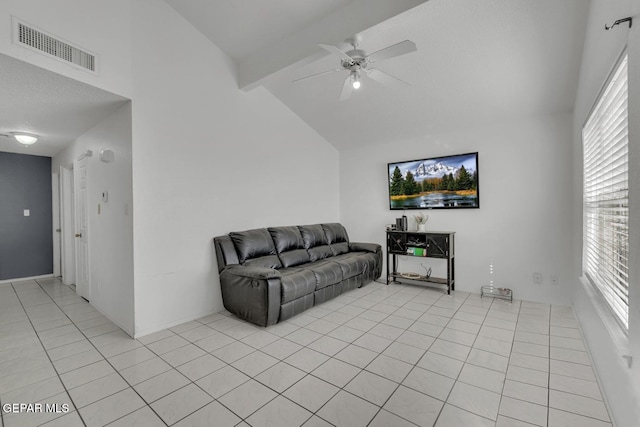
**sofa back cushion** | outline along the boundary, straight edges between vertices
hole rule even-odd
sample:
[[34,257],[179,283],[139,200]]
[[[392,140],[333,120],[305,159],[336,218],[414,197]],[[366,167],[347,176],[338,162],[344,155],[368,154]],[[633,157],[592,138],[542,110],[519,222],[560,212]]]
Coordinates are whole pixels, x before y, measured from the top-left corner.
[[315,261],[329,257],[333,255],[324,231],[321,224],[315,225],[299,226],[305,249],[309,252],[310,261]]
[[295,226],[287,227],[271,227],[268,230],[273,239],[278,256],[284,268],[292,267],[309,262],[310,260],[309,254],[305,248],[303,239],[299,228]]
[[349,252],[349,241],[347,232],[343,225],[338,223],[332,223],[328,224],[321,224],[324,231],[327,241],[334,256],[343,254]]
[[277,256],[275,246],[272,238],[267,229],[255,229],[241,232],[231,232],[229,235],[233,242],[237,252],[240,264],[273,268],[281,268],[282,264]]

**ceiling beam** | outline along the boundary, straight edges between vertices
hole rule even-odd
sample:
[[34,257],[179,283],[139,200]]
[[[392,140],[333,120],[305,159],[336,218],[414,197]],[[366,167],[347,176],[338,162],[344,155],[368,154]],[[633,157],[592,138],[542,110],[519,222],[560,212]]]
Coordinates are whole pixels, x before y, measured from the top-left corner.
[[278,71],[291,67],[304,65],[325,57],[328,53],[317,46],[318,43],[339,44],[345,40],[369,28],[423,3],[428,0],[355,0],[299,31],[239,61],[238,66],[238,86],[243,90],[247,91],[261,85],[264,80]]

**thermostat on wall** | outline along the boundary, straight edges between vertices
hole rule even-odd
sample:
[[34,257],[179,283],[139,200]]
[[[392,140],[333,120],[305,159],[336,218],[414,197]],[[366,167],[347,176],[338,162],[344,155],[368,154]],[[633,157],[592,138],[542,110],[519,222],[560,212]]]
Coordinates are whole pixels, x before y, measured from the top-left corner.
[[108,163],[113,162],[114,158],[114,152],[108,149],[104,149],[100,151],[100,160],[103,162]]

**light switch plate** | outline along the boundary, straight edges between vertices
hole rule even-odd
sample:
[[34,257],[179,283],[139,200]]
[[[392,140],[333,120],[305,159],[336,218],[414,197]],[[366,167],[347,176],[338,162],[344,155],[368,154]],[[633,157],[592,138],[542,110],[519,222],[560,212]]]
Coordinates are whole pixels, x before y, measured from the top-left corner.
[[25,209],[24,212],[24,216],[26,217],[30,216],[30,211],[29,209]]

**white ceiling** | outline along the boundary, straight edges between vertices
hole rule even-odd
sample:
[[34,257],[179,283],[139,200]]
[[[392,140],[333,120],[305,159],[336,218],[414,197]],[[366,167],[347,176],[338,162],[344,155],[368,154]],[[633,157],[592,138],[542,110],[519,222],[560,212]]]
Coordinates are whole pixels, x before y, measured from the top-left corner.
[[[316,43],[336,43],[347,38],[342,26],[336,34],[336,23],[326,18],[366,3],[355,1],[248,0],[241,2],[198,0],[166,0],[204,34],[236,60],[240,67],[239,85],[243,88],[242,66],[252,64],[270,51],[280,62],[256,79],[327,140],[339,149],[416,138],[462,128],[538,115],[573,111],[589,4],[586,0],[430,0],[399,14],[391,15],[372,26],[362,29],[362,22],[373,22],[353,18],[353,35],[357,33],[362,39],[360,47],[370,53],[406,39],[416,42],[419,51],[380,63],[377,68],[411,83],[411,87],[398,90],[367,80],[351,99],[340,103],[338,98],[346,72],[338,72],[299,83],[291,83],[294,79],[339,67],[339,60],[317,49]],[[285,59],[278,51],[278,43],[283,47],[291,46],[296,55]],[[309,40],[308,27],[314,27],[315,40]],[[306,50],[299,47],[300,42],[306,44]]]
[[[165,0],[175,9],[237,62],[239,71],[239,87],[248,90],[259,84],[263,85],[328,141],[339,149],[418,138],[462,128],[538,115],[573,111],[589,2],[584,0],[297,0],[188,0]],[[28,149],[8,138],[0,137],[0,151],[52,156],[125,103],[126,99],[0,54],[2,81],[0,88],[0,135],[17,130],[42,135],[41,141]],[[317,43],[332,43],[348,49],[344,40],[356,34],[363,39],[359,48],[372,52],[406,39],[414,40],[419,51],[376,64],[377,68],[411,83],[411,87],[398,90],[367,80],[349,100],[341,102],[337,99],[345,76],[342,71],[299,83],[291,83],[294,79],[339,67],[339,60],[317,47]]]
[[0,53],[0,67],[2,78],[0,86],[0,134],[6,134],[17,131],[37,134],[41,137],[36,144],[26,147],[18,143],[12,138],[0,137],[0,151],[52,157],[73,141],[111,114],[129,100],[105,91],[10,57]]
[[165,0],[175,9],[233,59],[239,61],[258,50],[271,45],[291,34],[296,33],[306,26],[351,2],[351,0],[245,0],[239,1],[217,0]]

